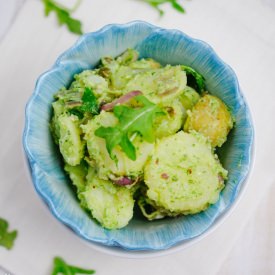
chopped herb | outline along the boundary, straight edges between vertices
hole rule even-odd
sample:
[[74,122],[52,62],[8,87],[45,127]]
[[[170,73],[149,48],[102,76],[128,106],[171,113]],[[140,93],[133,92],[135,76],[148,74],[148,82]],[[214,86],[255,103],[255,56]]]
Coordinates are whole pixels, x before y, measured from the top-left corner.
[[59,257],[55,257],[54,260],[54,267],[51,275],[57,275],[61,274],[66,275],[87,274],[94,274],[95,272],[95,270],[89,269],[85,269],[74,266],[68,265],[63,259]]
[[120,145],[122,149],[131,160],[136,160],[136,149],[129,138],[132,134],[136,132],[140,133],[147,142],[154,142],[155,138],[154,134],[153,123],[154,119],[157,114],[164,114],[163,110],[157,105],[151,102],[143,96],[140,95],[135,97],[138,103],[144,104],[143,106],[138,108],[133,108],[121,105],[115,106],[113,110],[115,116],[118,118],[119,122],[115,127],[100,127],[95,131],[95,135],[99,137],[104,138],[106,142],[106,147],[108,151],[111,158],[115,161],[115,156],[113,156],[112,151],[116,145]]
[[93,92],[90,88],[85,88],[84,92],[82,96],[82,102],[80,106],[73,107],[73,108],[69,110],[70,113],[76,115],[80,118],[82,118],[84,113],[86,112],[95,115],[99,114],[99,105],[97,104],[97,100]]
[[13,247],[15,238],[17,237],[17,231],[8,232],[8,229],[9,225],[7,221],[1,218],[0,219],[0,245],[6,247],[4,248],[10,249]]
[[48,16],[53,11],[56,15],[60,26],[61,25],[66,25],[70,32],[77,34],[83,34],[82,29],[82,23],[78,20],[71,17],[71,11],[57,4],[55,1],[51,0],[42,0],[42,1],[44,5],[45,16]]
[[84,112],[88,112],[94,114],[94,115],[99,114],[99,107],[97,103],[97,100],[94,94],[90,88],[85,88],[82,98],[82,102],[83,102],[82,106],[78,107],[80,111]]

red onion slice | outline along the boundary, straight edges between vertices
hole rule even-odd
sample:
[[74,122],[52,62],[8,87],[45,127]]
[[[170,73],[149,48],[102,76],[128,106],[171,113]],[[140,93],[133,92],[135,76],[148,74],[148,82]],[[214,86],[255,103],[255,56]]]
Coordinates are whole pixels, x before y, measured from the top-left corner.
[[166,173],[162,173],[161,176],[161,178],[166,179],[170,178],[168,177],[170,176]]
[[105,104],[101,106],[101,110],[108,111],[112,110],[117,104],[122,104],[129,101],[130,100],[134,97],[135,97],[142,94],[142,92],[137,90],[133,91],[132,91],[124,95],[110,103]]
[[127,177],[122,177],[122,178],[115,180],[113,180],[114,183],[122,186],[129,185],[133,184],[134,182],[135,181]]

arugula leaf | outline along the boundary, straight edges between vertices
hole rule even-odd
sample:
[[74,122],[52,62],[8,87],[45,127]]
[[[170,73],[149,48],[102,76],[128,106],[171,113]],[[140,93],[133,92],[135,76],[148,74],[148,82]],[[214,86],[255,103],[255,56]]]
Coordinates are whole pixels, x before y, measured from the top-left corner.
[[8,227],[9,225],[7,221],[1,218],[0,219],[0,245],[6,247],[4,248],[10,249],[13,247],[14,241],[17,236],[17,231],[8,232]]
[[55,1],[51,0],[42,0],[43,4],[44,4],[45,16],[48,16],[51,12],[55,12],[60,26],[64,24],[68,26],[67,27],[72,33],[79,34],[79,35],[83,34],[82,29],[82,23],[78,20],[71,17],[70,12],[70,11],[58,5]]
[[85,269],[74,266],[68,265],[63,259],[59,257],[55,257],[54,260],[54,269],[53,267],[52,275],[56,275],[61,274],[66,275],[85,274],[94,274],[95,272],[95,270],[89,269]]
[[185,9],[175,0],[174,0],[170,1],[170,2],[173,8],[177,10],[177,11],[181,13],[185,13]]
[[78,117],[79,119],[83,119],[84,118],[84,114],[80,111],[75,108],[71,109],[68,111],[70,115],[74,115]]
[[138,103],[140,103],[144,106],[137,108],[132,108],[127,106],[119,105],[115,106],[113,110],[115,116],[118,118],[119,122],[115,127],[100,127],[95,131],[95,135],[99,137],[104,138],[106,142],[106,147],[108,151],[111,158],[115,161],[115,158],[112,153],[112,151],[116,145],[120,145],[122,149],[131,160],[136,160],[136,150],[134,146],[129,138],[133,133],[137,132],[141,134],[145,140],[152,143],[155,139],[154,133],[153,124],[154,119],[157,114],[164,114],[163,110],[157,105],[151,102],[144,96],[140,95],[135,97]]
[[188,66],[182,65],[181,64],[181,68],[186,72],[187,78],[187,84],[192,87],[200,93],[202,93],[204,90],[205,92],[205,78],[200,74],[192,68]]
[[81,118],[82,118],[84,113],[87,112],[92,114],[95,115],[99,114],[99,106],[98,106],[96,97],[91,89],[86,87],[82,96],[81,100],[82,102],[80,106],[73,107],[73,108],[69,110],[70,113],[76,115]]
[[176,10],[181,13],[185,13],[185,9],[178,3],[178,0],[140,0],[147,3],[154,8],[157,9],[161,17],[164,13],[164,11],[160,8],[160,4],[161,5],[165,3],[170,3],[172,7]]

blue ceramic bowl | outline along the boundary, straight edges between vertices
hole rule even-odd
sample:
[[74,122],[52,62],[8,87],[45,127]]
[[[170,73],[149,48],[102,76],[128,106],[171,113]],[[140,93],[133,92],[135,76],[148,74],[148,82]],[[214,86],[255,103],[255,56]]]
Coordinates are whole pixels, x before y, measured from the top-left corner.
[[[40,196],[44,200],[55,217],[73,230],[76,234],[93,243],[105,246],[116,246],[129,250],[163,250],[175,245],[182,245],[204,233],[212,227],[218,219],[222,218],[238,197],[248,175],[252,160],[253,128],[249,110],[241,92],[236,75],[231,68],[220,59],[212,48],[204,42],[192,38],[177,30],[167,30],[142,22],[138,21],[122,25],[109,25],[96,32],[84,35],[69,49],[59,57],[53,67],[38,79],[34,92],[29,101],[26,108],[26,118],[23,142],[31,173],[34,186]],[[140,53],[141,57],[151,57],[164,64],[184,64],[192,67],[205,77],[207,89],[213,94],[222,99],[229,107],[236,121],[235,128],[230,134],[227,142],[219,152],[220,158],[224,166],[229,172],[229,178],[218,202],[203,212],[195,215],[183,216],[179,218],[159,220],[151,222],[135,217],[126,228],[118,230],[106,230],[93,220],[80,206],[75,195],[72,191],[68,179],[63,170],[60,160],[60,155],[53,143],[49,129],[49,122],[52,114],[51,107],[54,93],[62,87],[70,85],[74,75],[85,69],[95,68],[102,56],[116,56],[122,53],[126,48],[136,48]]]

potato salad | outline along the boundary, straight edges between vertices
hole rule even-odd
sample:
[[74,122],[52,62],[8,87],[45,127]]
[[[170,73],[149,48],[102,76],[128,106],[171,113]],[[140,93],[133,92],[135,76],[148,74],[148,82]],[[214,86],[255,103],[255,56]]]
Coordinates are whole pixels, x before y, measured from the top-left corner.
[[125,227],[134,216],[134,209],[149,220],[199,213],[217,201],[227,178],[227,171],[223,168],[215,151],[216,147],[221,147],[226,140],[229,132],[233,126],[233,119],[228,108],[223,101],[207,91],[204,82],[204,77],[192,68],[184,65],[164,65],[151,58],[140,58],[137,50],[129,49],[117,57],[103,57],[98,67],[90,70],[85,70],[74,76],[74,80],[69,87],[63,87],[55,95],[55,100],[52,104],[53,114],[50,124],[50,128],[54,141],[57,145],[64,161],[64,169],[74,187],[81,206],[91,212],[91,217],[97,220],[106,229],[119,229]]

